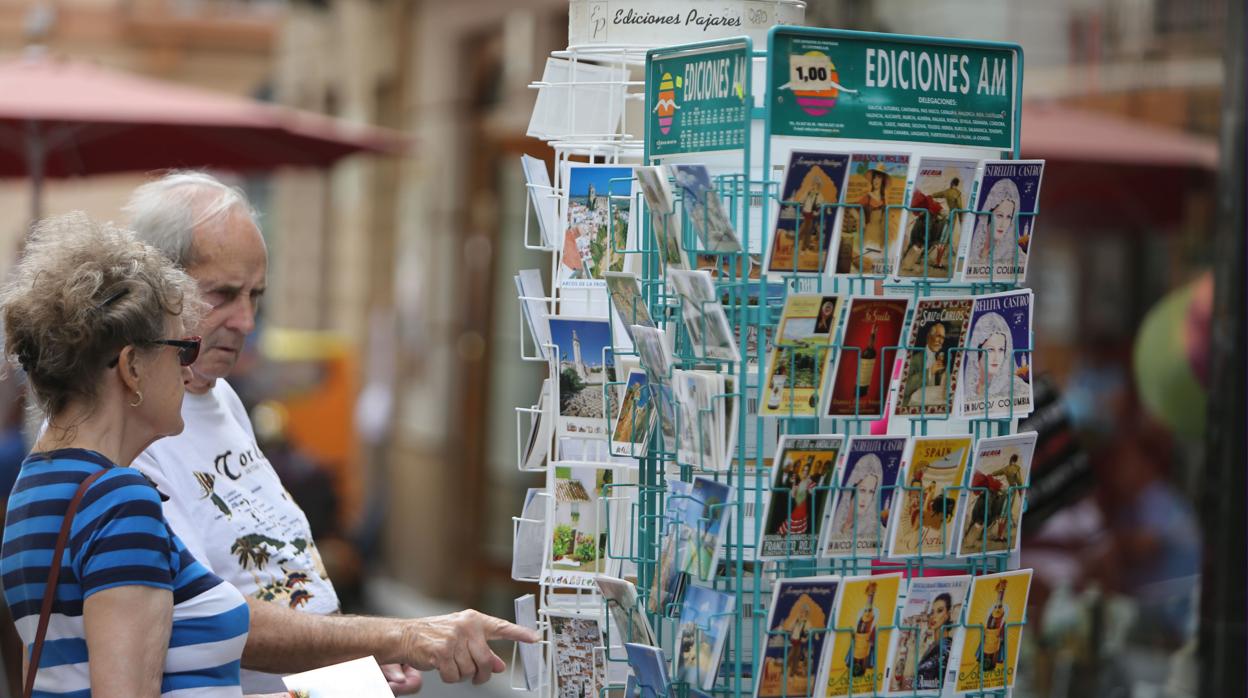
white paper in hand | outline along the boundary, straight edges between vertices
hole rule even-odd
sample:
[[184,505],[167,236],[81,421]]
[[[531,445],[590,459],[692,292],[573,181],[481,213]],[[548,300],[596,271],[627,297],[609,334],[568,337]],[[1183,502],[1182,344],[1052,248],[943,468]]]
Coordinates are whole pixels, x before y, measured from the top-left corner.
[[285,686],[300,698],[392,698],[393,694],[376,660],[370,656],[287,676],[283,679]]

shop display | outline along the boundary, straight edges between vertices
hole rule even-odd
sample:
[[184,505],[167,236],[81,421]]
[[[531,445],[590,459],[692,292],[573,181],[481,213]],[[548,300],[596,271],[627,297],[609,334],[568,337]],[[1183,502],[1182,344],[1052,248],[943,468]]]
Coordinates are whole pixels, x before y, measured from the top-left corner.
[[[544,696],[601,696],[634,688],[639,694],[776,698],[955,694],[1000,698],[1014,683],[1031,571],[1009,571],[1015,562],[1036,435],[1016,431],[1032,407],[1033,294],[1025,285],[1044,162],[1018,160],[1022,53],[1018,46],[779,26],[764,43],[733,37],[646,51],[600,43],[572,48],[549,68],[567,79],[541,81],[536,130],[555,152],[554,183],[544,184],[545,163],[524,162],[532,207],[541,221],[556,201],[557,239],[542,235],[553,284],[548,298],[534,270],[518,277],[523,327],[545,351],[550,386],[517,440],[521,467],[546,470],[546,488],[530,497],[517,523],[516,554],[528,579],[538,577],[537,622],[549,642],[539,650],[546,667],[534,677],[526,660],[524,686]],[[628,112],[612,112],[620,94],[643,105],[644,140]],[[533,525],[541,525],[541,566],[533,576]],[[581,82],[582,62],[601,84]]]

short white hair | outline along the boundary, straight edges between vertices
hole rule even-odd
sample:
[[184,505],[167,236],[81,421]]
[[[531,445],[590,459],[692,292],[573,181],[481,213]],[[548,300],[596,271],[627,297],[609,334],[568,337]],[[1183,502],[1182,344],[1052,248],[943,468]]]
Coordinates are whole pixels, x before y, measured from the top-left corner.
[[193,255],[192,243],[194,228],[218,219],[235,210],[243,211],[258,226],[257,214],[240,188],[228,185],[211,175],[201,171],[180,170],[172,172],[136,188],[122,210],[129,217],[129,226],[142,241],[157,248],[167,257],[180,267],[185,268],[191,264]]

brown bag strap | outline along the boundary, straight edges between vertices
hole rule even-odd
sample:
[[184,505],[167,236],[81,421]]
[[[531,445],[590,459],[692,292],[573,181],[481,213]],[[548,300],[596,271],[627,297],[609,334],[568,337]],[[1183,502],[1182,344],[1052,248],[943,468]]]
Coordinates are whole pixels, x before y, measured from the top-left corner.
[[55,597],[63,553],[67,544],[73,520],[81,501],[90,485],[108,470],[102,469],[83,479],[74,496],[70,501],[59,532],[48,574],[47,585],[45,589],[36,635],[31,650],[23,694],[24,698],[31,698],[37,671]]

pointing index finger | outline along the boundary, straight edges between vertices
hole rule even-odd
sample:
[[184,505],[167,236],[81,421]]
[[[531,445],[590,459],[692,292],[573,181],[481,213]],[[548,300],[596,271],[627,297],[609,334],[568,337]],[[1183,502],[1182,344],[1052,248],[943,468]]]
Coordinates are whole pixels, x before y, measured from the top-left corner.
[[496,618],[486,633],[486,640],[510,640],[519,642],[534,643],[540,640],[540,634],[533,630]]

